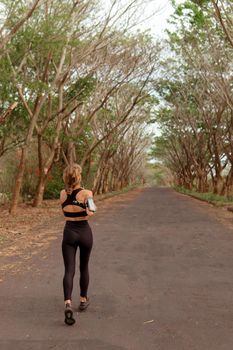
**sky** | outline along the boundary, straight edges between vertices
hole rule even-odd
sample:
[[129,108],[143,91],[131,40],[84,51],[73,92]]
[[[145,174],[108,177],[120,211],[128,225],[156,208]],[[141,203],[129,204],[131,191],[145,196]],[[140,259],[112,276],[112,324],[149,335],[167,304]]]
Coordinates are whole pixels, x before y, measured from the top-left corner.
[[[155,37],[165,37],[164,30],[168,27],[167,21],[173,12],[173,9],[169,0],[138,0],[138,3],[136,13],[136,17],[140,18],[138,26],[135,26],[134,29],[147,30],[148,28]],[[130,4],[134,0],[118,0],[117,4],[119,10]],[[114,0],[102,0],[102,4],[107,13],[110,8],[112,3],[114,3]],[[177,4],[185,0],[176,0]],[[141,21],[143,17],[144,21],[142,23]]]
[[152,13],[156,12],[153,16],[153,17],[147,20],[142,24],[142,28],[149,29],[150,29],[153,34],[157,37],[162,37],[166,34],[164,34],[164,30],[168,27],[167,21],[173,12],[173,9],[171,5],[169,0],[153,0],[147,9],[148,15]]
[[[141,6],[143,7],[138,7],[139,15],[143,15],[141,16],[146,19],[133,29],[139,29],[143,31],[146,30],[150,30],[151,34],[156,38],[164,38],[166,34],[165,29],[169,27],[167,21],[173,12],[173,8],[169,0],[145,0],[144,4],[147,4]],[[160,135],[159,127],[155,124],[149,126],[149,131],[153,131],[155,135]],[[113,0],[103,0],[104,5],[108,8]],[[125,2],[129,4],[130,0],[122,0],[123,4]],[[175,2],[180,3],[185,0],[178,0]]]

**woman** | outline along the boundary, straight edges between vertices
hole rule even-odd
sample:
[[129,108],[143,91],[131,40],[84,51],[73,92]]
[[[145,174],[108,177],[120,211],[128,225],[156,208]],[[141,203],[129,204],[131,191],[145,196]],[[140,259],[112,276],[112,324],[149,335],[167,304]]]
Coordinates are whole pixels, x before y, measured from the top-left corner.
[[66,223],[64,228],[62,245],[62,249],[65,271],[63,282],[65,309],[65,323],[69,325],[74,325],[75,321],[71,303],[72,298],[73,280],[75,272],[75,263],[77,247],[80,249],[80,301],[79,310],[82,311],[86,310],[90,302],[87,293],[89,281],[89,277],[88,264],[93,242],[92,232],[88,222],[88,217],[93,215],[94,213],[88,209],[89,198],[93,197],[92,192],[81,187],[81,168],[77,163],[66,167],[63,174],[63,178],[65,185],[65,189],[60,192],[60,200]]

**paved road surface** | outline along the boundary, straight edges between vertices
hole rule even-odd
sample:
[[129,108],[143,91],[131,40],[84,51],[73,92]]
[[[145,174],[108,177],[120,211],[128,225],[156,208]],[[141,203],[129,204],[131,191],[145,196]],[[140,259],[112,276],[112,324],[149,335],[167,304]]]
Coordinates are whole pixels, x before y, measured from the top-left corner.
[[[233,350],[233,232],[216,219],[209,206],[179,194],[169,189],[147,189],[128,200],[121,199],[110,210],[105,203],[91,223],[94,233],[95,243],[90,264],[91,279],[90,290],[91,304],[88,312],[77,315],[77,323],[72,327],[66,326],[63,322],[62,284],[63,264],[60,252],[60,242],[63,223],[61,218],[52,222],[48,232],[58,239],[51,241],[49,250],[28,260],[23,271],[14,276],[7,276],[0,285],[0,350],[73,349],[88,350]],[[78,288],[73,292],[74,306],[78,307]],[[78,286],[78,273],[75,278]],[[27,271],[28,263],[31,268]]]

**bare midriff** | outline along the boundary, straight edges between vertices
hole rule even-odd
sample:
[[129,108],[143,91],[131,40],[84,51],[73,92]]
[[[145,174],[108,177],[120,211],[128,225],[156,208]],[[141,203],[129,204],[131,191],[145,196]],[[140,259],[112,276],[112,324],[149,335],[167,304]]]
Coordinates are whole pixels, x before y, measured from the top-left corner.
[[69,217],[65,218],[65,221],[83,221],[88,220],[88,216],[84,216],[86,217],[82,217],[78,218],[80,217],[75,218],[71,218]]

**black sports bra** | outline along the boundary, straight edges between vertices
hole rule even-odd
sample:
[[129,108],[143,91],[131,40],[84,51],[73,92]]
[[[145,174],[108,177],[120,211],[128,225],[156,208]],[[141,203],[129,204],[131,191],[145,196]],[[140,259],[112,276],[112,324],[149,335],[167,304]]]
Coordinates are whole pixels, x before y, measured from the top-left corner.
[[[77,201],[76,196],[83,188],[78,188],[80,189],[73,190],[71,194],[67,194],[67,199],[61,204],[63,211],[64,215],[67,217],[83,217],[88,215],[86,211],[86,204]],[[85,209],[85,211],[77,212],[70,212],[64,211],[64,207],[68,205],[73,205],[78,206],[84,209]]]

